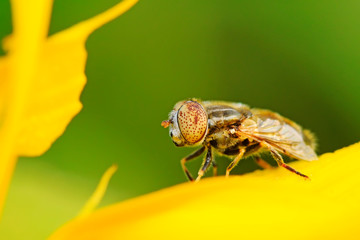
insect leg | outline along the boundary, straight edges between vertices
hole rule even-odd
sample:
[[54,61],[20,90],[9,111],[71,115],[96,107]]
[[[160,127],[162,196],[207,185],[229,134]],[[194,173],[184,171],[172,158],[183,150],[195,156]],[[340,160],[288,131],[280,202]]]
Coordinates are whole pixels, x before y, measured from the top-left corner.
[[288,170],[300,176],[305,178],[306,179],[311,179],[306,175],[301,173],[296,170],[288,165],[284,163],[282,156],[271,146],[267,143],[263,141],[264,142],[260,142],[260,145],[265,148],[267,148],[270,152],[272,156],[276,161],[279,166],[283,167]]
[[215,161],[214,159],[212,162],[213,172],[213,176],[217,176],[217,171],[218,167],[216,162]]
[[206,171],[210,165],[212,161],[212,155],[211,148],[209,148],[207,152],[206,156],[198,173],[198,177],[196,178],[196,182],[199,181]]
[[301,173],[296,170],[288,165],[284,163],[282,156],[274,149],[273,150],[271,147],[270,152],[273,157],[277,162],[279,166],[283,167],[288,170],[300,176],[306,178],[304,179],[309,179],[309,177],[308,176]]
[[194,180],[191,174],[188,170],[185,164],[188,161],[193,159],[197,157],[203,153],[205,149],[205,147],[202,147],[181,160],[181,165],[185,174],[189,181],[194,181]]
[[255,156],[254,160],[257,165],[264,169],[269,169],[274,168],[271,165],[264,160],[258,156]]
[[241,148],[239,153],[233,161],[231,162],[227,168],[226,172],[226,176],[227,178],[230,174],[230,171],[237,165],[242,158],[246,150],[245,148]]

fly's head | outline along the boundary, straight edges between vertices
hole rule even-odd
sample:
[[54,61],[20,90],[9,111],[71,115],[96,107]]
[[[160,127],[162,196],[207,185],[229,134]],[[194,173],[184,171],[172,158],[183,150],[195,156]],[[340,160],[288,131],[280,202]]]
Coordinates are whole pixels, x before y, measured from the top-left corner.
[[193,146],[200,145],[204,141],[208,128],[208,116],[203,106],[196,100],[193,99],[191,100],[177,102],[173,109],[169,115],[169,119],[162,122],[161,125],[165,128],[170,127],[170,136],[172,140],[176,146]]

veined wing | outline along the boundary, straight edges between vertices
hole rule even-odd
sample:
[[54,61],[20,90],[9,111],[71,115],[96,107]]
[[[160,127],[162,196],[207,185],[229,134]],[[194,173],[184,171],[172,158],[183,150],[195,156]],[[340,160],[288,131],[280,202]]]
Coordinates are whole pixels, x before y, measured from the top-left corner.
[[317,159],[317,156],[312,146],[306,143],[304,134],[300,126],[281,116],[277,114],[264,110],[255,110],[252,118],[244,121],[240,129],[244,133],[251,137],[260,141],[265,141],[276,149],[280,152],[295,158],[303,160],[312,161]]

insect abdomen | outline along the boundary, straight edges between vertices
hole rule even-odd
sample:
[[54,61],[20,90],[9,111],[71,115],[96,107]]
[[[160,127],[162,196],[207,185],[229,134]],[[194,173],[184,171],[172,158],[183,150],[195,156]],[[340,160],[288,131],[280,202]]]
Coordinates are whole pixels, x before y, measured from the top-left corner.
[[313,149],[315,150],[317,147],[317,143],[315,135],[310,131],[306,129],[303,129],[302,133],[303,133],[304,138],[304,142],[308,145]]

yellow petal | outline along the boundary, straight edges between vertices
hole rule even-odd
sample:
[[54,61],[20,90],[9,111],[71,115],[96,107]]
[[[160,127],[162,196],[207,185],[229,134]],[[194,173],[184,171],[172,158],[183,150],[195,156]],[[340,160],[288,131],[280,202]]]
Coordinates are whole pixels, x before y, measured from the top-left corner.
[[0,99],[0,130],[2,126],[4,118],[4,104],[6,96],[7,82],[5,79],[8,79],[9,69],[7,63],[4,58],[0,58]]
[[26,102],[29,95],[29,90],[31,83],[35,76],[39,60],[39,53],[41,50],[41,46],[45,40],[49,23],[52,1],[44,0],[34,1],[28,1],[12,0],[12,6],[13,28],[13,38],[12,36],[13,46],[8,48],[9,54],[0,60],[0,67],[1,81],[0,85],[4,86],[0,103],[2,106],[0,108],[1,119],[0,132],[0,213],[4,201],[7,190],[17,158],[16,146],[16,142],[18,138],[23,116],[26,106]]
[[73,220],[57,231],[50,239],[229,239],[358,239],[360,235],[360,229],[358,225],[358,217],[360,213],[360,192],[359,188],[360,180],[358,173],[360,169],[360,142],[349,147],[330,153],[322,155],[317,162],[297,162],[290,165],[311,176],[311,181],[307,181],[281,168],[272,170],[263,170],[241,176],[208,178],[196,183],[186,183],[104,208],[94,212],[86,218]]
[[31,98],[28,99],[22,128],[18,138],[17,147],[18,155],[25,156],[36,156],[45,152],[58,137],[62,135],[71,120],[81,109],[80,95],[86,82],[85,69],[87,54],[85,47],[85,43],[89,34],[107,22],[115,18],[125,12],[135,4],[138,0],[125,0],[101,14],[78,24],[51,37],[44,44],[40,58],[39,67],[36,76],[36,80],[32,85],[30,91]]
[[79,112],[82,106],[79,99],[84,86],[86,82],[85,69],[87,55],[85,44],[87,37],[100,26],[122,14],[135,4],[138,0],[125,0],[107,11],[91,19],[80,23],[49,38],[46,39],[51,11],[52,1],[48,0],[30,1],[12,0],[12,7],[14,30],[13,35],[4,42],[9,54],[0,60],[0,72],[1,76],[0,85],[6,87],[1,90],[0,107],[0,212],[16,162],[17,156],[37,156],[43,154],[60,135],[64,132],[66,127],[74,116]]
[[114,165],[113,165],[105,172],[100,181],[96,189],[93,194],[83,208],[79,214],[78,217],[84,217],[90,214],[97,206],[99,204],[105,193],[109,182],[112,176],[116,171],[118,166]]

